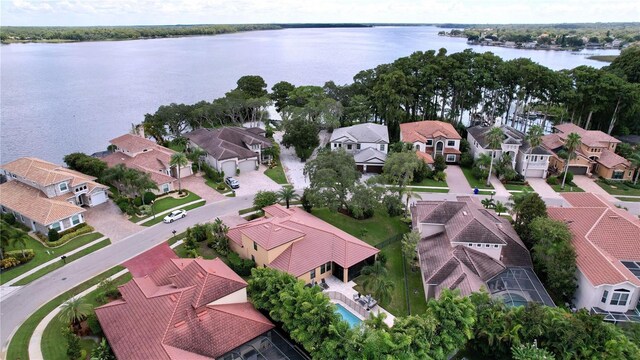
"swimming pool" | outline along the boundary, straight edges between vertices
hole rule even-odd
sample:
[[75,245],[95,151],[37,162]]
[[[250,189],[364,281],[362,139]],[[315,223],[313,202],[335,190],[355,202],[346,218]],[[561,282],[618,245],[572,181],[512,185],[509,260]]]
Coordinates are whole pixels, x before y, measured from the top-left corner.
[[517,294],[513,293],[509,293],[502,295],[504,301],[506,305],[510,307],[525,306],[528,302],[525,298]]
[[341,305],[339,304],[335,304],[337,307],[337,312],[343,319],[349,323],[350,327],[356,327],[362,322],[358,317],[348,310]]

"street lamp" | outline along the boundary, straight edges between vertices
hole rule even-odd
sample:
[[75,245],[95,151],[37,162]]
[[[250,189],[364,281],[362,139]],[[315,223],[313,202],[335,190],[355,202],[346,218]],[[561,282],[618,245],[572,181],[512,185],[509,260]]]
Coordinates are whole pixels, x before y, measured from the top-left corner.
[[493,200],[493,196],[494,196],[496,192],[494,191],[492,191],[490,197],[491,202]]

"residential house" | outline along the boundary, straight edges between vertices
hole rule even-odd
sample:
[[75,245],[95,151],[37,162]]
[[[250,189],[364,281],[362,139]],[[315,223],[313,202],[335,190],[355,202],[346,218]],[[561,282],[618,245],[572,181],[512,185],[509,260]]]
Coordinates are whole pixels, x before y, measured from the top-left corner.
[[121,360],[132,359],[156,359],[212,359],[237,358],[241,353],[237,350],[247,344],[252,345],[254,359],[257,353],[256,349],[279,351],[269,340],[268,332],[274,328],[273,324],[247,301],[246,282],[219,259],[212,260],[194,259],[171,259],[146,276],[134,278],[119,288],[123,298],[94,309],[105,335],[116,357]]
[[60,166],[40,159],[24,157],[5,164],[1,168],[8,182],[0,185],[0,204],[3,213],[13,213],[18,221],[26,225],[36,232],[47,234],[50,228],[62,231],[85,222],[83,214],[85,210],[81,206],[91,207],[107,202],[107,186],[95,182],[96,178]]
[[219,172],[223,172],[229,176],[235,175],[238,170],[245,173],[257,170],[260,164],[268,162],[272,158],[263,151],[272,146],[271,140],[265,137],[265,131],[259,128],[227,127],[213,129],[201,128],[184,135],[189,141],[189,148],[198,148],[206,152],[205,162]]
[[230,228],[228,234],[231,249],[244,258],[249,258],[255,261],[258,267],[271,267],[288,273],[307,283],[318,283],[323,279],[332,275],[346,283],[358,276],[362,267],[373,262],[379,250],[372,246],[298,208],[287,209],[277,204],[264,208],[265,218],[256,220]]
[[553,154],[550,160],[550,167],[553,171],[562,172],[566,161],[559,155],[564,149],[567,137],[571,133],[577,133],[581,138],[581,145],[576,151],[569,164],[568,170],[574,174],[581,175],[591,175],[595,174],[605,179],[620,180],[631,180],[633,176],[633,169],[629,161],[615,153],[616,146],[621,141],[599,130],[585,130],[575,124],[570,123],[566,123],[554,126],[555,133],[543,136],[543,146],[550,150]]
[[372,123],[366,123],[335,129],[330,137],[330,146],[331,150],[343,149],[349,153],[353,154],[358,170],[364,172],[381,173],[387,156],[389,141],[388,131],[386,126]]
[[621,209],[612,206],[592,193],[564,193],[562,195],[572,207],[552,208],[547,209],[549,217],[567,224],[572,234],[572,243],[576,253],[578,287],[574,297],[574,305],[578,308],[587,308],[593,313],[604,315],[607,321],[621,322],[628,321],[640,322],[640,222],[638,218]]
[[[123,163],[126,167],[135,169],[149,174],[153,182],[158,186],[158,190],[151,190],[156,194],[163,194],[177,189],[177,185],[178,169],[170,164],[172,155],[177,152],[170,149],[159,145],[155,142],[141,136],[129,134],[125,134],[109,141],[115,148],[113,152],[101,159],[111,167]],[[180,177],[184,178],[193,174],[192,169],[192,164],[189,160],[188,164],[180,168]]]
[[482,154],[492,155],[494,153],[494,158],[498,159],[505,153],[509,154],[512,160],[512,166],[520,175],[524,175],[526,168],[526,176],[534,178],[546,178],[548,173],[549,164],[549,160],[553,153],[541,146],[535,147],[529,155],[530,145],[526,140],[525,134],[507,125],[502,125],[500,128],[505,136],[499,150],[495,151],[489,148],[486,136],[493,127],[491,126],[476,126],[468,128],[468,132],[467,139],[470,145],[470,150],[475,159]]
[[499,216],[492,210],[485,209],[470,197],[458,197],[456,201],[419,201],[411,206],[412,222],[413,228],[420,232],[421,239],[418,245],[418,256],[426,299],[438,298],[443,289],[458,289],[463,297],[483,288],[487,289],[493,297],[503,299],[508,305],[516,306],[536,301],[553,307],[553,302],[534,272],[529,252],[507,219]]
[[434,158],[438,155],[444,156],[447,163],[458,163],[461,152],[459,150],[461,137],[455,129],[452,124],[446,122],[429,120],[431,121],[423,121],[400,124],[400,141],[413,144],[414,148],[418,156],[422,158],[427,164],[433,164]]

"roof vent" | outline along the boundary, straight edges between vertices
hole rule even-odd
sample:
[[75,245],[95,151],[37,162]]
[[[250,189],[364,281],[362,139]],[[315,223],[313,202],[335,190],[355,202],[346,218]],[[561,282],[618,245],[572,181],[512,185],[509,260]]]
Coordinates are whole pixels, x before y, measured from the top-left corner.
[[620,217],[617,215],[610,215],[609,218],[612,219],[617,219]]
[[201,322],[206,314],[207,316],[207,312],[206,310],[198,313],[197,312],[197,316]]
[[276,232],[282,230],[280,229],[282,228],[278,227],[273,230]]
[[173,302],[176,302],[177,300],[177,299],[174,295],[170,295],[169,299]]
[[204,279],[204,275],[200,272],[197,272],[196,275],[198,277],[202,279],[203,277]]
[[465,211],[462,212],[464,216],[467,216],[469,214]]
[[184,321],[181,321],[175,324],[174,327],[177,328],[178,328],[185,325],[186,323],[186,321],[182,320]]

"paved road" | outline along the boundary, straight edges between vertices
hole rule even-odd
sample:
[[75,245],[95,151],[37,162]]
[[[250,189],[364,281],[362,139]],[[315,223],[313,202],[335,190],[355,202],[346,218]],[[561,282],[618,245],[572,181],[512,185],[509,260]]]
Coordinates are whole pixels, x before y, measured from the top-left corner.
[[165,241],[172,236],[171,230],[175,230],[180,233],[193,224],[206,222],[214,218],[229,214],[237,214],[238,210],[252,206],[253,196],[235,197],[192,210],[186,218],[171,224],[160,224],[147,228],[116,243],[81,258],[59,269],[48,274],[16,291],[0,303],[0,340],[1,348],[5,351],[9,339],[17,327],[21,324],[37,309],[60,294],[89,279]]

